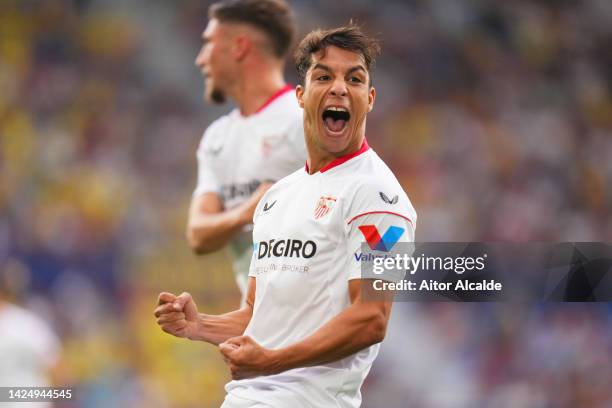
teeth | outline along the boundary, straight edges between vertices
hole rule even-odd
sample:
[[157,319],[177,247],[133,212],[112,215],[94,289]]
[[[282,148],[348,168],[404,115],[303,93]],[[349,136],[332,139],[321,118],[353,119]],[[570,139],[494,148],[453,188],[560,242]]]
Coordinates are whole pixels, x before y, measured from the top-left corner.
[[340,107],[329,107],[326,109],[332,111],[347,112],[347,109]]

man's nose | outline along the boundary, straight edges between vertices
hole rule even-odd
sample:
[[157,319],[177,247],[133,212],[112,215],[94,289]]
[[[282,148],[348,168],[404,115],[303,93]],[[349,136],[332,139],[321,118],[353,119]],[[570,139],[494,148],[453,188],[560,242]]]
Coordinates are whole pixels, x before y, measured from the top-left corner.
[[336,79],[338,80],[334,80],[330,89],[330,94],[334,96],[346,96],[347,94],[347,90],[346,85],[343,79]]
[[203,48],[198,54],[194,62],[195,65],[200,68],[203,68],[205,64],[204,52]]

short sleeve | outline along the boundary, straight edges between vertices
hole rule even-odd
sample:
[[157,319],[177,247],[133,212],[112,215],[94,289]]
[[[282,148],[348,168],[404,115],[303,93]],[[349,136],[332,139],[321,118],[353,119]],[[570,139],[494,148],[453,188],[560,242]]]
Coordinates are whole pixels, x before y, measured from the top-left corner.
[[[348,224],[347,250],[349,259],[347,267],[347,280],[362,279],[362,264],[368,260],[368,254],[372,253],[382,257],[401,248],[403,243],[413,243],[415,238],[415,228],[413,222],[409,219],[400,215],[381,212],[373,212],[354,219]],[[391,275],[387,274],[384,278],[390,281],[399,281],[404,278],[403,274]]]
[[215,175],[212,166],[214,150],[213,146],[210,145],[210,130],[207,130],[204,135],[197,150],[197,184],[192,196],[195,197],[206,193],[211,192],[220,193],[220,186],[216,176]]
[[[383,257],[402,251],[406,246],[400,244],[414,242],[417,215],[406,194],[392,174],[387,174],[381,174],[377,177],[363,180],[355,187],[354,192],[347,204],[345,210],[345,230],[347,238],[347,249],[349,253],[348,280],[362,278],[361,264],[368,261],[370,256]],[[402,280],[403,276],[385,276],[385,280]]]
[[416,225],[416,213],[412,204],[403,189],[395,179],[385,182],[383,177],[379,178],[371,178],[363,181],[360,185],[355,188],[355,192],[348,203],[345,213],[345,220],[347,224],[356,219],[368,214],[377,213],[383,213],[391,215],[396,215],[407,219],[411,221],[413,225]]

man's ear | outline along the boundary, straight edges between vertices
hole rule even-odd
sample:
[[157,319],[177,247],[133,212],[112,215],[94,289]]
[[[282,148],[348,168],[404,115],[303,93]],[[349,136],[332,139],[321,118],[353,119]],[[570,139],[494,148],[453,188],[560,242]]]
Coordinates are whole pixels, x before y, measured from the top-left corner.
[[368,96],[368,112],[371,112],[373,109],[376,96],[376,91],[374,87],[370,87],[369,93]]
[[232,48],[232,52],[233,56],[236,60],[236,61],[240,61],[244,59],[250,50],[252,46],[252,42],[247,36],[243,35],[239,35],[234,39],[234,43]]
[[304,107],[304,103],[303,99],[304,89],[302,85],[297,85],[295,91],[299,106],[303,109]]

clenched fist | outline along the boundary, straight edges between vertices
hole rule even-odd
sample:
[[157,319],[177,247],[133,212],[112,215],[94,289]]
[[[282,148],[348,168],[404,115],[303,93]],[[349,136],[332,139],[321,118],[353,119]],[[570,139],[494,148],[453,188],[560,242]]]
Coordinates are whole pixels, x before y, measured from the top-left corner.
[[230,369],[232,379],[236,380],[254,377],[262,375],[270,375],[279,372],[280,363],[277,354],[274,350],[267,349],[261,346],[250,337],[246,336],[238,336],[227,340],[223,343],[219,344],[219,349],[226,363]]
[[164,332],[171,334],[178,337],[194,339],[197,335],[198,319],[199,316],[196,304],[189,293],[185,292],[178,296],[165,292],[161,292],[158,298],[158,305],[155,309],[154,312],[158,324]]

